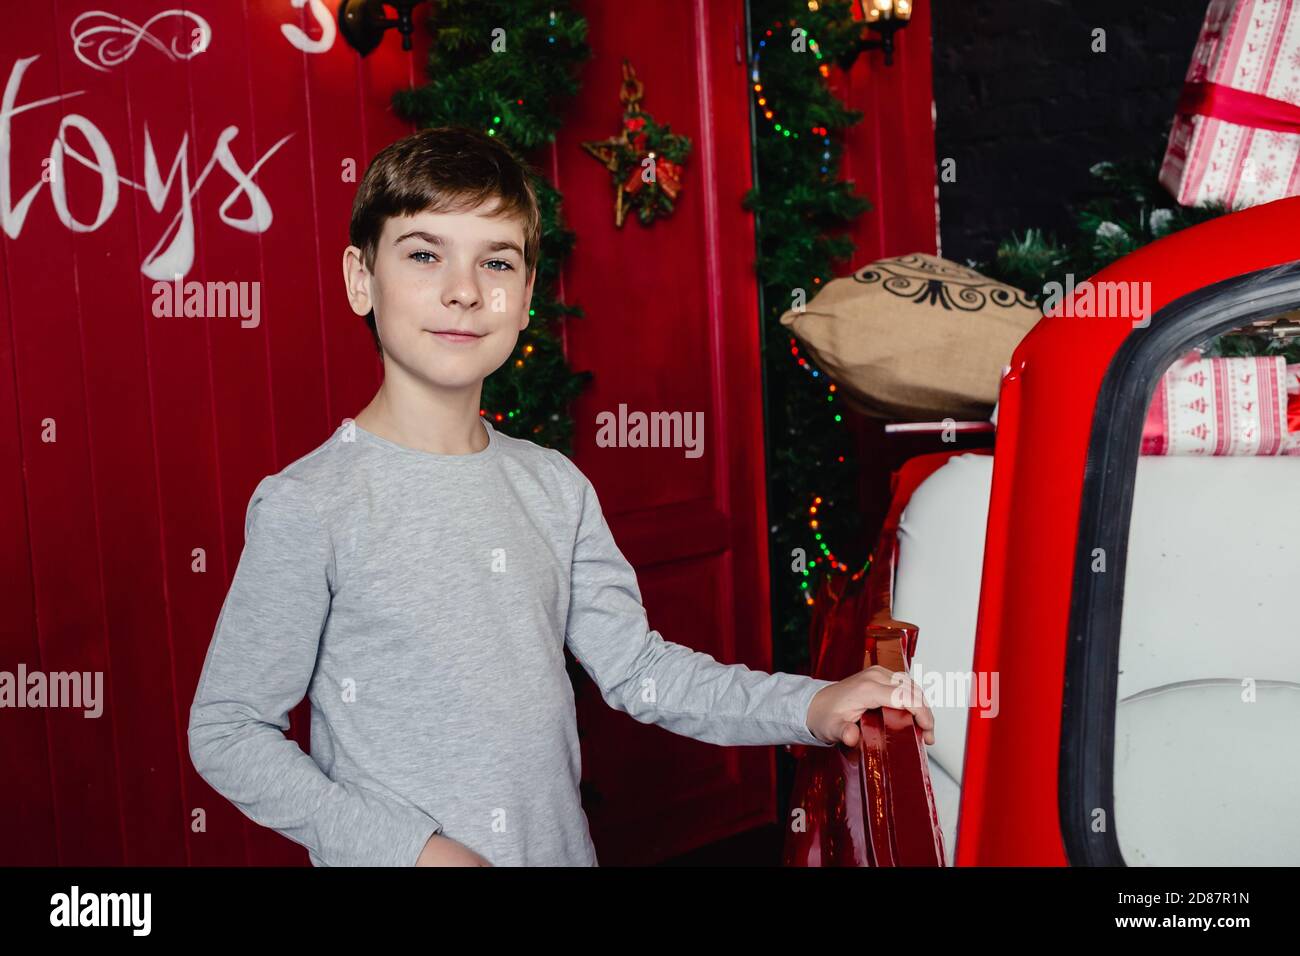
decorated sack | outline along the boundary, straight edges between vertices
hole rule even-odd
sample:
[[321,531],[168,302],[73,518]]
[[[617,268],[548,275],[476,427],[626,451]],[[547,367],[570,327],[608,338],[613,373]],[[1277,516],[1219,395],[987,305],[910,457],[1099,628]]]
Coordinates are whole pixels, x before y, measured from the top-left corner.
[[871,417],[894,420],[987,419],[996,401],[1001,373],[1018,343],[1042,314],[1023,291],[990,279],[966,267],[932,255],[920,253],[875,261],[849,276],[832,280],[802,309],[792,308],[780,318],[814,360],[838,385],[846,403]]
[[1300,194],[1300,11],[1294,3],[1275,0],[1214,0],[1210,4],[1192,57],[1158,179],[1183,205],[1194,206],[1216,201],[1236,208]]

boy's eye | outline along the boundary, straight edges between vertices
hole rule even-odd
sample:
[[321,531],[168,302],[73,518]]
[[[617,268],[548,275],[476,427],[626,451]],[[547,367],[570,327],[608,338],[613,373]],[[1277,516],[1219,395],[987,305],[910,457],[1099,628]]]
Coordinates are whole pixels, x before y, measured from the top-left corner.
[[[432,261],[437,258],[433,253],[427,250],[415,250],[407,257],[418,262],[425,263]],[[418,258],[422,256],[432,257],[430,258]]]
[[[509,261],[498,259],[489,260],[488,265],[493,268],[493,271],[506,271],[513,270],[513,266]],[[495,265],[503,266],[505,268],[496,268]]]

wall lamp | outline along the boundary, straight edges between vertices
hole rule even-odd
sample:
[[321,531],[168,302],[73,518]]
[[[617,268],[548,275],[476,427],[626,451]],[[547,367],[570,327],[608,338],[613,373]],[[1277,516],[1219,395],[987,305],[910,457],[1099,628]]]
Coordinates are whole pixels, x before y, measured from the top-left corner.
[[[364,57],[377,47],[388,29],[395,27],[402,36],[402,49],[408,51],[412,49],[413,20],[412,15],[413,8],[425,0],[342,0],[338,12],[339,29],[346,41]],[[392,6],[398,15],[394,18],[387,16],[385,6]]]
[[894,49],[894,34],[907,26],[911,16],[913,5],[912,0],[855,0],[868,30],[880,33],[880,40],[868,40],[864,32],[858,51],[873,49],[882,49],[884,56],[884,62],[886,66],[892,65]]

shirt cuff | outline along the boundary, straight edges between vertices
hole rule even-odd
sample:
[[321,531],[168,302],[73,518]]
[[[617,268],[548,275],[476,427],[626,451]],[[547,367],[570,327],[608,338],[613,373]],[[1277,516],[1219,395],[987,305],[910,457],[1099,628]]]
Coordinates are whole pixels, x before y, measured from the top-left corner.
[[824,688],[836,682],[804,676],[799,677],[806,684],[801,691],[793,696],[793,713],[791,717],[791,723],[794,733],[791,743],[813,746],[830,747],[835,744],[826,742],[815,736],[808,727],[808,713],[813,697]]

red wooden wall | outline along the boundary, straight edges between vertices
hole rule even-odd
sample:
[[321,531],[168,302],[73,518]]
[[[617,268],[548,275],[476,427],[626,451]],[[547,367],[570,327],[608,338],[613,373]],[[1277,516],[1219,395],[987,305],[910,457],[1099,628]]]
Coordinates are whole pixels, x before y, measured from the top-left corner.
[[[421,80],[427,40],[405,55],[394,36],[363,61],[317,19],[333,20],[334,0],[203,0],[147,28],[171,55],[144,41],[127,55],[99,12],[109,0],[58,0],[25,8],[0,35],[0,68],[7,82],[0,136],[0,589],[0,671],[103,672],[104,716],[57,708],[0,709],[0,864],[303,864],[304,850],[247,820],[194,774],[185,735],[193,688],[242,545],[245,507],[255,483],[310,450],[370,398],[380,379],[367,331],[345,304],[339,266],[356,177],[379,147],[410,130],[388,108],[392,90]],[[586,0],[594,57],[555,148],[537,158],[565,194],[567,220],[579,237],[563,293],[588,313],[566,331],[571,365],[597,373],[578,408],[577,462],[596,484],[616,539],[637,568],[651,623],[668,638],[756,668],[770,665],[752,221],[738,206],[751,177],[742,0],[667,0],[652,5]],[[589,686],[579,699],[586,771],[596,801],[588,808],[603,863],[656,859],[773,818],[772,749],[710,747],[613,714]],[[616,131],[621,57],[631,57],[645,85],[645,107],[696,143],[677,215],[647,230],[633,221],[614,231],[608,174],[577,145]],[[595,448],[593,416],[624,401],[631,409],[706,412],[705,456],[687,460],[679,450]],[[154,277],[176,269],[188,280],[259,283],[261,316],[252,328],[233,318],[165,318],[152,315]],[[114,0],[111,12],[142,26],[165,5]],[[61,184],[47,178],[61,122],[69,124]],[[162,187],[149,196],[145,158],[152,149]],[[306,748],[306,705],[295,710],[293,736]],[[854,147],[853,163],[882,148],[883,139]],[[66,224],[54,200],[67,194]]]
[[910,24],[896,34],[893,64],[885,66],[883,52],[874,49],[861,54],[848,72],[832,68],[829,87],[851,108],[864,112],[863,120],[846,132],[841,177],[855,182],[855,191],[871,200],[874,208],[858,219],[848,233],[858,246],[851,261],[836,272],[843,276],[878,258],[921,252],[933,254],[939,252],[931,41],[931,3],[923,0],[916,3]]
[[[143,42],[117,65],[103,66],[97,39],[122,36],[90,32],[112,22],[94,15],[76,25],[88,64],[79,59],[72,31],[79,15],[104,8],[143,26],[162,7],[152,3],[61,0],[28,6],[0,35],[0,63],[12,98],[5,128],[11,203],[36,188],[24,221],[6,209],[0,306],[0,461],[4,608],[1,670],[103,671],[105,708],[98,720],[58,708],[3,712],[0,761],[9,771],[0,793],[4,862],[104,864],[299,862],[303,851],[271,832],[249,824],[197,776],[189,762],[185,731],[195,681],[242,544],[245,507],[255,482],[314,447],[373,393],[379,379],[360,328],[340,293],[340,260],[354,187],[341,174],[346,159],[363,169],[368,155],[408,129],[386,109],[391,90],[412,80],[412,60],[393,44],[362,62],[340,41],[324,54],[299,52],[280,29],[292,23],[321,38],[313,11],[284,2],[211,0],[188,6],[212,31],[202,54],[174,58]],[[65,116],[76,113],[93,125],[101,154],[78,129],[67,132],[69,146],[88,157],[110,154],[123,183],[101,224],[88,232],[66,227],[59,220],[41,170]],[[235,318],[160,318],[152,315],[153,281],[141,269],[175,239],[173,264],[189,279],[261,283],[261,323],[246,328]],[[229,172],[210,161],[226,133],[230,153],[246,173],[264,156],[255,181],[273,218],[256,232],[234,227],[222,219],[240,220],[255,211]],[[70,213],[83,223],[94,223],[103,190],[100,173],[70,159],[64,164]],[[187,53],[203,42],[195,19],[169,15],[148,28],[163,45]],[[146,192],[145,155],[151,145],[163,182],[180,157],[170,189],[153,204]],[[194,810],[206,810],[207,833],[190,832]],[[57,441],[40,440],[46,419],[55,423]],[[206,571],[192,570],[196,548],[205,555]],[[305,741],[305,721],[294,720],[299,741]]]

